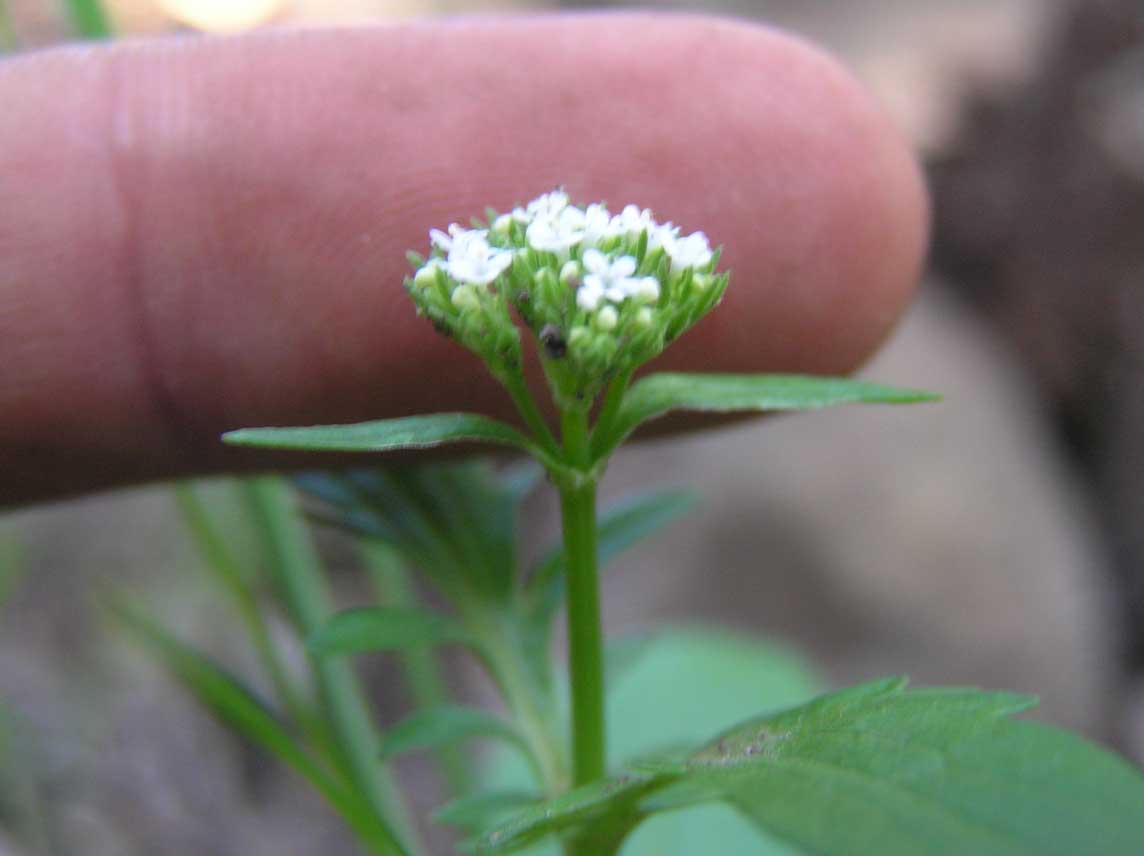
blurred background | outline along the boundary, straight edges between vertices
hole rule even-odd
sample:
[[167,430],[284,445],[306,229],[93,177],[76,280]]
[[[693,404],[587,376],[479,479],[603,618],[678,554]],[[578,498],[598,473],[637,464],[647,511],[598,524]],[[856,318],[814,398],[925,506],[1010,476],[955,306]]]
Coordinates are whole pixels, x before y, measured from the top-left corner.
[[[611,631],[638,630],[664,618],[724,622],[801,647],[832,684],[903,672],[919,683],[959,683],[1037,693],[1045,720],[1074,728],[1144,763],[1144,5],[1137,0],[747,0],[704,3],[664,0],[642,6],[721,12],[765,21],[803,34],[840,55],[888,106],[924,156],[936,205],[933,250],[920,299],[897,336],[867,371],[881,381],[942,391],[945,404],[908,410],[853,409],[772,421],[629,451],[616,462],[605,485],[610,495],[665,478],[697,487],[702,508],[659,539],[636,550],[608,580],[607,621]],[[112,631],[96,603],[109,590],[130,590],[158,603],[178,630],[228,657],[228,638],[167,488],[150,488],[10,513],[0,519],[0,685],[9,736],[0,768],[0,854],[257,854],[354,852],[315,800],[230,739]],[[423,16],[601,5],[447,0],[106,0],[108,23],[117,35],[240,31],[261,26],[381,23]],[[0,40],[24,50],[55,44],[101,22],[70,18],[65,4],[43,0],[8,0]],[[51,849],[29,849],[12,833],[21,823]]]

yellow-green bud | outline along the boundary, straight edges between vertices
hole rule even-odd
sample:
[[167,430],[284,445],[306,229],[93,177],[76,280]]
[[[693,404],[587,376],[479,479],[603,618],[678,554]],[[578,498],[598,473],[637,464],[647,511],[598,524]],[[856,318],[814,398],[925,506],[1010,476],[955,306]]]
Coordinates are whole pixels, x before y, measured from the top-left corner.
[[580,281],[581,271],[579,263],[574,260],[569,260],[562,266],[559,277],[561,282],[567,286],[574,287],[578,286]]
[[618,323],[618,312],[612,305],[607,305],[600,309],[595,318],[595,325],[600,331],[607,332],[614,330]]
[[467,284],[459,285],[452,294],[451,299],[453,305],[462,310],[479,308],[480,301],[474,286]]

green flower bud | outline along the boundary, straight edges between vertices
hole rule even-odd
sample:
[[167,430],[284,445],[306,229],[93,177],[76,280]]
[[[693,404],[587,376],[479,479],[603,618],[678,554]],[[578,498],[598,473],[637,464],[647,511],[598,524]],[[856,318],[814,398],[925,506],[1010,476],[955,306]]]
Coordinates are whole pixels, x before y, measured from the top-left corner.
[[619,317],[618,313],[614,307],[610,305],[606,305],[598,311],[595,317],[595,325],[600,331],[609,332],[615,329],[618,323]]
[[468,310],[480,309],[480,299],[473,285],[464,284],[457,287],[453,292],[451,299],[454,306],[463,311]]

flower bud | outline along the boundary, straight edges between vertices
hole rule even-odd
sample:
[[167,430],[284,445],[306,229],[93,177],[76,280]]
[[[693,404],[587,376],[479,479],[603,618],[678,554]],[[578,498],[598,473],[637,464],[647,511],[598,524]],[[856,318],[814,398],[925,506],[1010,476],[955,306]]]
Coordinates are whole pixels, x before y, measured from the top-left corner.
[[619,320],[617,311],[612,305],[607,305],[599,310],[595,317],[595,326],[600,330],[604,332],[609,332],[615,329]]
[[414,285],[421,290],[427,290],[433,287],[437,280],[437,272],[441,266],[438,260],[432,260],[417,270],[413,279]]
[[580,282],[581,270],[579,263],[573,260],[566,261],[561,269],[559,279],[565,285],[573,288],[578,287]]
[[465,284],[459,286],[452,294],[451,298],[452,304],[462,311],[476,309],[480,308],[480,301],[474,286]]

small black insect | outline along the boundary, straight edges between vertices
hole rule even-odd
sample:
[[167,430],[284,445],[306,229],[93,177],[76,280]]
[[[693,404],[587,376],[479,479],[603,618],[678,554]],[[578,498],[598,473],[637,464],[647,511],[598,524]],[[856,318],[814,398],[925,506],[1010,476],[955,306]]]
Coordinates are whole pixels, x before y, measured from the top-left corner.
[[542,328],[539,334],[539,339],[549,357],[553,359],[559,359],[565,357],[567,350],[567,344],[560,329],[555,325],[549,324]]

